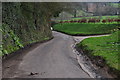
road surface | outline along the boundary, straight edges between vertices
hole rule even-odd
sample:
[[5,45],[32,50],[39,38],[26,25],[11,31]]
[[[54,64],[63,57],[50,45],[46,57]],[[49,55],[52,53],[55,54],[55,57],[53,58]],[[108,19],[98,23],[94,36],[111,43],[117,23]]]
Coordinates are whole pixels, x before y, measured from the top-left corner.
[[72,37],[61,33],[55,32],[53,32],[54,39],[51,40],[45,43],[43,43],[37,46],[37,47],[30,51],[23,53],[25,54],[24,56],[19,58],[20,57],[15,57],[12,59],[8,61],[3,62],[3,77],[6,78],[16,78],[14,77],[21,78],[90,78],[90,76],[85,72],[81,69],[77,61],[75,53],[74,53],[72,48],[71,45],[74,44],[74,41]]
[[[20,54],[11,58],[9,60],[3,61],[3,78],[90,78],[90,75],[83,70],[79,64],[75,53],[72,47],[75,42],[72,36],[67,35],[57,32],[53,31],[53,33],[54,39],[51,40],[45,43],[39,44],[33,48],[26,51],[23,51],[16,54]],[[76,37],[75,36],[76,40],[80,41],[87,37]]]

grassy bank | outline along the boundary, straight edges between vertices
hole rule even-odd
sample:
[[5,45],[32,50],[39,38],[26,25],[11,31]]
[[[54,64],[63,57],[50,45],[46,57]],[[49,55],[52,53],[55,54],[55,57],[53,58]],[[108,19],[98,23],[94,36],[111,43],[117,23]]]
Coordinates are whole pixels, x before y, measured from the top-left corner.
[[117,24],[103,24],[99,23],[101,24],[97,23],[98,24],[90,23],[64,23],[62,24],[58,24],[53,27],[54,30],[66,33],[72,35],[86,35],[101,34],[107,34],[112,32],[119,27],[118,26]]
[[84,53],[87,53],[87,55],[97,57],[95,56],[100,56],[104,59],[106,64],[111,68],[115,70],[120,71],[120,61],[119,54],[120,56],[118,49],[120,49],[120,39],[118,38],[120,35],[120,31],[118,31],[114,33],[109,36],[97,37],[88,38],[84,40],[78,44],[77,45],[78,48],[83,50]]

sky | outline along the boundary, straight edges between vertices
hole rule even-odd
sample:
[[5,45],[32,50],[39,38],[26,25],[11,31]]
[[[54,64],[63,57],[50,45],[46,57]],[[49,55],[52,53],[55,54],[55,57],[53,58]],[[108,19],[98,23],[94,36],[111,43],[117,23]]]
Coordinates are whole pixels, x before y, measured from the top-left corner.
[[5,2],[119,2],[120,0],[0,0],[0,1]]

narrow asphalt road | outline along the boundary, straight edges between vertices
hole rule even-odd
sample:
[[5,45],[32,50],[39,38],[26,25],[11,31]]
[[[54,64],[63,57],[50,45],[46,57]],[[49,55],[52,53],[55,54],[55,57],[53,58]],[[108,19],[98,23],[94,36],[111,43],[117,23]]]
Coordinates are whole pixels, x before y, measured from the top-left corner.
[[3,61],[3,78],[37,78],[90,78],[88,74],[83,71],[80,67],[76,58],[76,56],[71,46],[72,46],[73,43],[74,45],[74,41],[72,37],[61,33],[55,32],[53,30],[53,33],[54,39],[51,40],[45,43],[43,43],[39,45],[35,48],[27,52],[21,53],[25,55],[21,57],[20,56],[20,55],[16,57],[11,58],[9,61]]

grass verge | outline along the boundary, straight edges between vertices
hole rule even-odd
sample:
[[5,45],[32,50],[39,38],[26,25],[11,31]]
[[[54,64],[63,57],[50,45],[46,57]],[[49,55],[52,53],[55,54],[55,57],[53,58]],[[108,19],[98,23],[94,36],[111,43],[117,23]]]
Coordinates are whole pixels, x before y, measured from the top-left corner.
[[119,52],[120,46],[120,41],[119,37],[120,35],[120,31],[116,31],[116,32],[112,34],[109,36],[96,37],[88,38],[84,40],[76,45],[79,50],[80,48],[83,52],[84,53],[90,57],[91,59],[95,59],[97,61],[96,59],[101,58],[104,60],[100,61],[100,59],[97,63],[98,66],[104,67],[105,65],[109,67],[110,70],[113,70],[110,72],[113,72],[118,75],[120,75],[120,59],[119,55],[120,56]]

